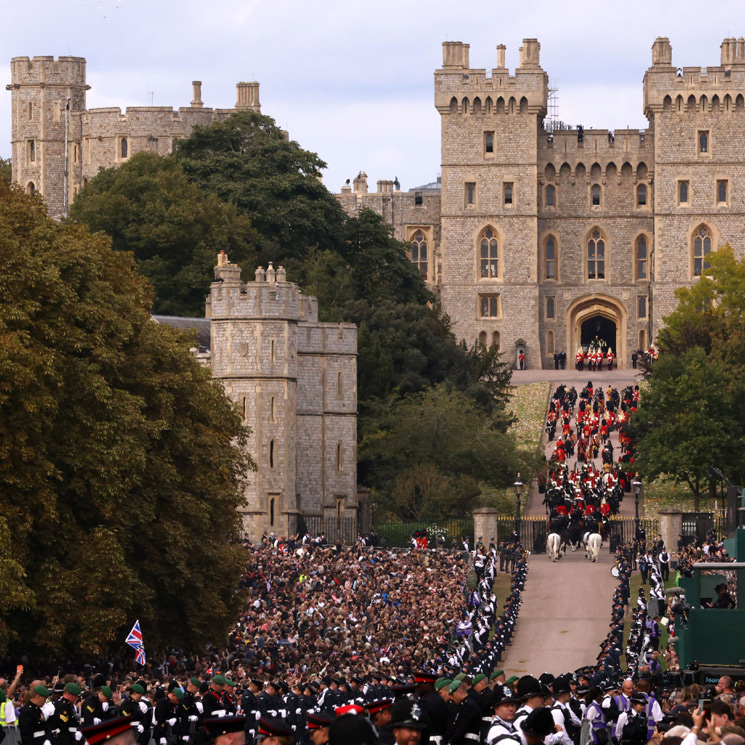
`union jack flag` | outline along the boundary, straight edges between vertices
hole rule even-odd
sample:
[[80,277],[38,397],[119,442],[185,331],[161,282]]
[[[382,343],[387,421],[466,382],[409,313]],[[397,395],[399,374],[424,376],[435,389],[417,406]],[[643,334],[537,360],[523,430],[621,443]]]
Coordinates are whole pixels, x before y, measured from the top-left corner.
[[146,655],[143,647],[141,646],[136,649],[136,656],[135,658],[137,663],[143,666],[147,665],[146,664]]
[[144,646],[143,638],[139,622],[139,620],[136,620],[127,638],[125,643],[136,649]]

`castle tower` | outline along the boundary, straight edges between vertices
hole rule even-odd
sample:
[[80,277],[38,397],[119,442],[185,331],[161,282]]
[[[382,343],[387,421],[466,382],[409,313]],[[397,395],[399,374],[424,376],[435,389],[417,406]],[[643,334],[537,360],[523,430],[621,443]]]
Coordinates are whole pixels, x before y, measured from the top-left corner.
[[745,251],[741,216],[745,211],[745,151],[742,146],[742,132],[745,125],[745,43],[743,39],[726,38],[722,43],[720,65],[711,67],[673,67],[671,44],[667,38],[657,38],[652,48],[652,65],[644,76],[644,112],[653,125],[656,156],[654,190],[655,212],[654,241],[654,296],[651,309],[654,333],[663,325],[662,319],[677,307],[675,288],[695,283],[706,265],[706,255],[726,243],[731,244],[740,257]]
[[350,535],[356,531],[356,326],[349,324],[319,324],[317,300],[303,295],[296,284],[287,281],[284,267],[257,268],[254,282],[241,282],[241,270],[220,253],[208,301],[208,314],[211,318],[211,364],[213,377],[221,380],[229,397],[236,402],[246,424],[251,430],[248,447],[259,469],[248,476],[243,513],[244,534],[257,541],[265,530],[280,535],[294,534],[298,529],[298,518],[302,514],[317,531],[324,529],[331,534],[347,520]]
[[[81,166],[79,113],[86,109],[86,62],[84,58],[67,56],[56,59],[50,56],[38,56],[33,58],[19,57],[11,59],[11,83],[6,87],[11,91],[12,105],[12,126],[11,131],[13,179],[29,192],[39,192],[44,196],[50,215],[55,217],[62,216],[66,204],[72,201],[73,183],[80,183],[79,172]],[[67,138],[68,194],[65,200],[65,142]]]
[[507,355],[508,360],[517,353],[517,345],[525,350],[528,367],[541,367],[541,355],[538,337],[538,290],[536,261],[538,132],[547,109],[548,79],[540,64],[540,45],[536,39],[525,39],[520,50],[520,65],[512,77],[505,65],[505,47],[497,47],[497,66],[488,75],[485,69],[472,69],[469,64],[469,45],[458,42],[443,43],[443,67],[435,72],[435,105],[441,116],[442,144],[442,260],[441,299],[454,324],[454,333],[468,343],[497,344]]

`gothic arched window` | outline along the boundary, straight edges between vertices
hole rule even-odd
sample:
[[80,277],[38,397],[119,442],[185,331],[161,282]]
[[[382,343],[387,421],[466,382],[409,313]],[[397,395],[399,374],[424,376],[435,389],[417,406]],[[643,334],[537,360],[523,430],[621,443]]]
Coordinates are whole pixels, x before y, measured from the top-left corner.
[[550,235],[545,239],[544,250],[544,279],[549,280],[555,280],[557,276],[557,254],[556,241],[554,236]]
[[128,142],[126,137],[122,137],[120,141],[120,155],[121,159],[126,159],[128,156]]
[[647,266],[648,258],[647,241],[646,236],[642,235],[638,237],[636,244],[636,280],[647,280]]
[[418,229],[411,240],[411,260],[417,267],[421,276],[426,279],[428,275],[428,247],[426,237],[422,231]]
[[605,279],[605,242],[603,237],[599,230],[595,229],[592,233],[588,241],[587,254],[587,275],[588,279]]
[[694,276],[701,276],[703,270],[708,269],[710,265],[707,258],[711,251],[712,242],[711,233],[706,226],[701,226],[695,234],[693,244],[693,262]]
[[496,234],[492,228],[488,227],[482,233],[479,241],[480,269],[479,278],[498,278],[499,274],[499,262],[498,243]]

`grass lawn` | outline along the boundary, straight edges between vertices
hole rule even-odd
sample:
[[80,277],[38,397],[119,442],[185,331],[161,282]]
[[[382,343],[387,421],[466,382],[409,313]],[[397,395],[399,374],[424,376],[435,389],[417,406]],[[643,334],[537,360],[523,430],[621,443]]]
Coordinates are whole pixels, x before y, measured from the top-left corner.
[[[632,612],[636,607],[636,600],[638,596],[638,591],[640,587],[644,587],[647,597],[649,593],[649,584],[642,586],[641,574],[638,569],[632,572],[630,583],[630,605],[629,614],[625,621],[624,627],[623,646],[624,660],[627,641],[630,633],[631,619]],[[666,626],[661,625],[662,632],[659,647],[661,651],[667,646],[668,632]],[[669,581],[664,584],[666,588],[674,587],[676,574],[671,570]],[[662,666],[662,670],[666,671],[666,666],[664,658],[661,654],[659,660]]]
[[516,421],[509,431],[516,436],[519,448],[535,449],[539,447],[542,436],[548,401],[548,397],[551,391],[551,382],[541,382],[517,386],[513,388],[513,393],[509,405],[516,417]]

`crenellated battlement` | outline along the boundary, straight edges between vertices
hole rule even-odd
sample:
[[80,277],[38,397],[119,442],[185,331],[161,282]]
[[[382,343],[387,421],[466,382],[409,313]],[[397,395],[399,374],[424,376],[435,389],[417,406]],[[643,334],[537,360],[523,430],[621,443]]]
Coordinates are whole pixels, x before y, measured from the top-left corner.
[[623,163],[629,162],[634,169],[639,162],[644,162],[651,170],[654,159],[654,139],[652,130],[626,129],[622,130],[598,130],[558,129],[551,132],[545,132],[539,143],[539,162],[544,166],[550,163],[558,170],[566,162],[574,173],[578,165],[584,165],[588,172],[592,163],[598,161],[603,169],[612,162],[620,170]]
[[12,58],[11,63],[11,84],[6,87],[9,89],[29,85],[37,86],[41,85],[50,86],[86,86],[86,58],[70,56],[61,56],[56,59],[52,56],[36,56],[32,58],[23,56]]
[[655,113],[665,111],[710,113],[735,110],[742,101],[745,90],[745,39],[728,38],[723,41],[721,47],[721,64],[717,66],[696,66],[674,67],[672,63],[672,48],[668,39],[663,37],[653,43],[653,64],[644,75],[644,113],[650,120]]
[[548,76],[540,66],[540,43],[535,39],[525,39],[520,50],[520,64],[512,76],[505,65],[506,47],[502,45],[497,46],[497,66],[489,72],[484,68],[478,69],[469,67],[469,45],[461,42],[443,42],[443,67],[435,72],[435,105],[441,114],[504,114],[521,113],[540,114],[545,113],[548,99]]

